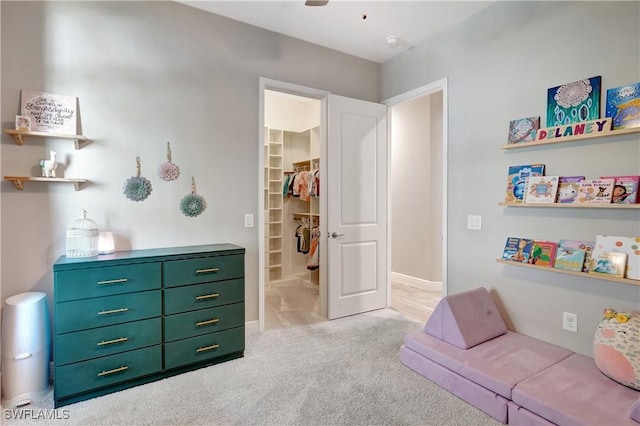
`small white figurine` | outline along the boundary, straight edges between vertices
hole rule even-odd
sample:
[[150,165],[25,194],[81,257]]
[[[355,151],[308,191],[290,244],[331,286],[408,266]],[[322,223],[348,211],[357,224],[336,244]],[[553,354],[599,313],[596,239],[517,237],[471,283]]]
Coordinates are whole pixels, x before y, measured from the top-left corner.
[[50,158],[47,160],[40,160],[40,166],[42,170],[42,177],[51,177],[56,178],[56,170],[57,166],[56,159],[56,153],[54,150],[50,150]]

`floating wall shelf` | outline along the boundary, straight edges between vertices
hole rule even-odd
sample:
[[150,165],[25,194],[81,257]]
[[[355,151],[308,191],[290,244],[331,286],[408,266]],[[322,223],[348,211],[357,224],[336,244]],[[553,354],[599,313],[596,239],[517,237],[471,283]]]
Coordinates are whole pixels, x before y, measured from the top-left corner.
[[81,135],[61,134],[40,132],[30,131],[23,131],[8,129],[4,129],[3,132],[13,136],[17,144],[21,146],[24,145],[24,140],[26,137],[43,138],[50,138],[67,139],[74,140],[75,149],[80,149],[80,143],[88,140],[85,136]]
[[512,266],[522,267],[550,272],[563,274],[586,278],[603,280],[616,282],[626,284],[640,286],[640,280],[636,280],[611,276],[600,274],[580,272],[561,269],[557,269],[552,267],[546,267],[531,265],[530,264],[500,259],[496,259],[496,262]]
[[33,177],[10,176],[5,176],[3,180],[12,181],[18,190],[24,190],[24,181],[41,182],[52,182],[69,183],[73,183],[76,191],[78,191],[89,181],[85,179],[61,178]]
[[604,132],[575,135],[558,139],[551,139],[540,141],[536,141],[514,144],[508,144],[501,147],[503,149],[513,149],[533,147],[544,145],[567,143],[576,142],[574,141],[596,138],[601,138],[621,135],[635,133],[640,133],[640,127],[638,128],[630,128],[615,130]]
[[563,203],[509,203],[501,202],[497,205],[507,207],[536,207],[559,208],[577,208],[600,209],[640,209],[640,203],[632,204],[621,204],[615,203],[607,204],[587,203],[583,204]]

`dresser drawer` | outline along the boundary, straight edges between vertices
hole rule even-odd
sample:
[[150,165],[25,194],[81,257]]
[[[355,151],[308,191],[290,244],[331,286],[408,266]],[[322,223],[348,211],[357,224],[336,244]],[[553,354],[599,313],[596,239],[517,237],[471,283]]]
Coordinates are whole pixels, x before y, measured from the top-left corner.
[[165,344],[165,369],[169,369],[189,364],[212,359],[224,355],[244,350],[244,344],[245,338],[244,327],[240,327],[227,330]]
[[164,301],[165,315],[212,307],[240,302],[244,300],[244,279],[235,279],[226,281],[201,284],[170,288],[165,290],[164,295]]
[[56,340],[55,353],[55,361],[57,365],[62,365],[137,349],[162,343],[162,330],[161,317],[138,321],[59,335]]
[[188,284],[194,284],[238,278],[244,277],[244,255],[226,255],[224,256],[215,256],[192,259],[170,261],[164,262],[164,287],[173,287]]
[[150,347],[99,358],[92,360],[56,367],[54,384],[56,398],[59,398],[118,383],[161,371],[162,367],[162,347],[158,345]]
[[117,324],[160,316],[162,309],[161,290],[148,291],[90,299],[55,304],[56,313],[55,330],[57,334]]
[[161,287],[161,263],[143,263],[89,268],[55,272],[55,279],[56,285],[54,295],[56,302],[70,301],[74,300],[156,289]]
[[165,342],[177,340],[245,325],[244,324],[244,304],[238,303],[219,307],[166,316],[164,322],[164,330]]

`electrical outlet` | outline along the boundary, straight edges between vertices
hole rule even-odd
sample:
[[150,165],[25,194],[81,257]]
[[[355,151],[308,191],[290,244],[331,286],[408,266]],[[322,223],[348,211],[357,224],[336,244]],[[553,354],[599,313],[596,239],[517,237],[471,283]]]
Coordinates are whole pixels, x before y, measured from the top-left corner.
[[481,230],[481,216],[473,215],[468,215],[468,229],[473,230]]
[[577,333],[578,328],[577,315],[572,313],[564,312],[563,313],[563,329],[572,332]]

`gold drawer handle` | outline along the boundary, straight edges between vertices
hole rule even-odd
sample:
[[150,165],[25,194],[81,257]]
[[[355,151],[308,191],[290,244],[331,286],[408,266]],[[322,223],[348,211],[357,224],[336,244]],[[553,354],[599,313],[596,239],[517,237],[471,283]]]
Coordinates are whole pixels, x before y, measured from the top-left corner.
[[118,309],[110,310],[106,311],[102,311],[98,312],[98,315],[105,315],[109,314],[120,313],[128,311],[128,308],[120,308]]
[[197,326],[201,326],[213,324],[214,324],[220,321],[219,320],[218,318],[214,318],[209,320],[197,322],[196,325]]
[[195,300],[203,300],[212,298],[216,298],[220,295],[217,293],[213,293],[211,294],[196,296]]
[[208,268],[206,269],[200,269],[195,271],[196,274],[210,273],[215,272],[217,272],[221,269],[219,268]]
[[98,343],[97,342],[97,346],[101,346],[113,344],[118,343],[125,342],[129,339],[125,337],[121,337],[121,338],[106,341],[102,341]]
[[126,278],[120,278],[122,279],[118,279],[99,281],[97,283],[98,285],[113,284],[120,283],[124,283],[128,281],[128,279]]
[[130,367],[126,366],[121,366],[121,367],[114,369],[106,371],[106,370],[99,373],[98,374],[99,377],[104,376],[124,371],[128,369]]
[[198,353],[211,350],[214,350],[220,347],[219,346],[218,344],[214,344],[209,346],[197,348],[196,353]]

